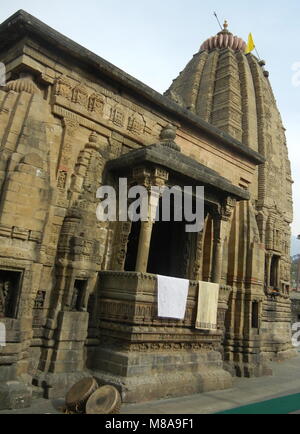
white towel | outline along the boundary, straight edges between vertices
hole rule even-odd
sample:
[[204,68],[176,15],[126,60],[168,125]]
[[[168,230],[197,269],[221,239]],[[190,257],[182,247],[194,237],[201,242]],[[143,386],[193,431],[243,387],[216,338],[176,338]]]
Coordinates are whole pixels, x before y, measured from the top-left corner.
[[205,282],[199,282],[198,307],[196,325],[195,329],[208,330],[217,330],[217,314],[219,294],[219,285],[217,284]]
[[189,287],[189,280],[168,277],[162,276],[157,276],[158,286],[158,317],[165,318],[170,318],[182,320],[185,318],[186,307]]

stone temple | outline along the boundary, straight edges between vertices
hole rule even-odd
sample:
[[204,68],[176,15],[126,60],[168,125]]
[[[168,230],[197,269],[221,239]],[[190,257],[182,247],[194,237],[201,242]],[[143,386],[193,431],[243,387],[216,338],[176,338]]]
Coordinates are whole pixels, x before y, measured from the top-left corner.
[[[245,54],[245,42],[229,32],[227,22],[219,34],[207,40],[163,96],[109,63],[55,31],[24,11],[20,11],[0,25],[0,61],[5,64],[7,81],[0,89],[0,322],[6,329],[6,346],[0,346],[0,409],[28,407],[33,397],[60,398],[79,379],[93,375],[99,382],[117,385],[125,402],[135,402],[229,388],[234,376],[254,377],[272,374],[267,362],[294,357],[291,341],[290,248],[292,213],[292,178],[284,129],[264,63],[252,54]],[[96,193],[101,184],[118,187],[120,178],[128,178],[128,185],[157,186],[205,186],[205,227],[200,233],[185,233],[184,222],[100,222],[95,212],[99,203]],[[160,319],[157,313],[157,274],[190,280],[185,320]],[[195,328],[199,282],[215,282],[219,287],[217,331],[203,331]]]

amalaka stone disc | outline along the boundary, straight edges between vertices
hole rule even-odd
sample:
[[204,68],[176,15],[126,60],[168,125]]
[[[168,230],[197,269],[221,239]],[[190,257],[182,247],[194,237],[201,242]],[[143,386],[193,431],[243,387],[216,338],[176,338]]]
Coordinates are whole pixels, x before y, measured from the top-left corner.
[[93,378],[85,378],[80,381],[73,386],[69,391],[66,396],[66,405],[68,409],[78,412],[85,412],[85,405],[90,396],[97,390],[98,386],[97,381]]
[[121,398],[120,394],[116,388],[112,386],[103,386],[93,393],[90,397],[86,405],[86,414],[119,414],[121,407]]

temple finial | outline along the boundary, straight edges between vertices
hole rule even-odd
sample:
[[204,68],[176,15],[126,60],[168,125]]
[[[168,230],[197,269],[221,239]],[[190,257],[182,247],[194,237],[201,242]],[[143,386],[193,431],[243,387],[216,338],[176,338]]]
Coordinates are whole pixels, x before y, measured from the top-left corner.
[[225,31],[229,30],[228,29],[228,21],[226,20],[225,19],[224,24],[223,26]]

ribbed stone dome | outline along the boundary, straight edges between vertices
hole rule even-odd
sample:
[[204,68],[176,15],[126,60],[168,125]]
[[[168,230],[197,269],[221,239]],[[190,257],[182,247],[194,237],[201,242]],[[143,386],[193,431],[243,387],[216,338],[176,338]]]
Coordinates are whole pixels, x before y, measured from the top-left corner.
[[224,24],[224,29],[215,36],[211,37],[204,42],[201,46],[200,51],[206,50],[207,51],[211,51],[215,49],[229,48],[234,51],[238,51],[245,52],[247,45],[245,41],[241,38],[232,34],[228,30],[228,24],[226,20]]

